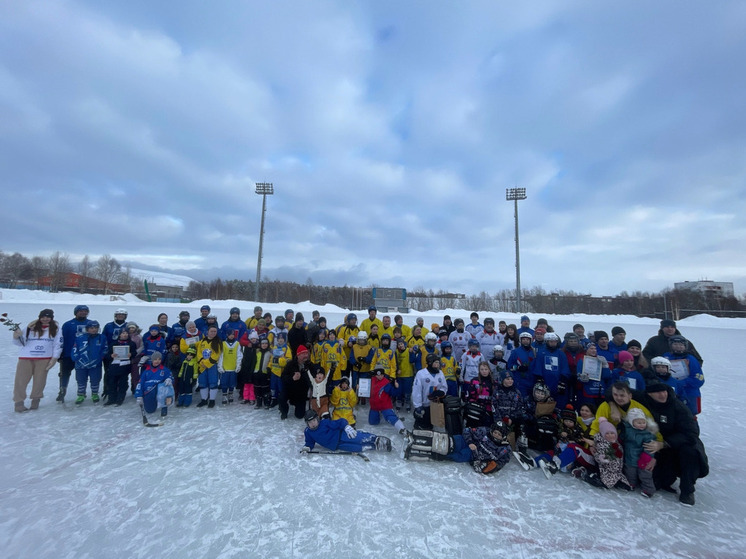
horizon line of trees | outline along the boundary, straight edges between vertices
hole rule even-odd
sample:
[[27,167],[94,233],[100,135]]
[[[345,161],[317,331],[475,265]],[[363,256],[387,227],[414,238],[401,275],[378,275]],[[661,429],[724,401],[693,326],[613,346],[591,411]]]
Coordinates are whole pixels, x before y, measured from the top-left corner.
[[[478,294],[459,297],[442,290],[435,291],[418,286],[410,290],[404,305],[414,311],[451,308],[504,313],[595,314],[625,314],[643,317],[669,317],[678,319],[695,314],[706,313],[718,316],[746,316],[746,293],[740,297],[725,297],[693,290],[668,288],[656,293],[637,291],[630,293],[623,291],[617,295],[599,297],[563,290],[548,292],[539,286],[522,290],[522,303],[520,311],[516,308],[515,289],[503,289],[491,294],[483,291]],[[7,254],[0,250],[0,285],[13,288],[19,285],[40,288],[42,278],[49,278],[49,289],[53,292],[63,289],[66,274],[73,272],[81,275],[78,291],[85,292],[88,288],[88,279],[93,278],[103,282],[103,293],[109,293],[112,286],[125,286],[133,293],[142,293],[141,279],[133,277],[130,265],[123,265],[107,253],[94,262],[86,254],[80,262],[73,263],[68,254],[57,251],[49,257],[34,256],[29,258],[19,253]],[[266,303],[286,302],[293,305],[306,300],[316,305],[333,304],[343,308],[366,308],[374,303],[372,292],[374,284],[364,288],[349,286],[317,286],[309,276],[304,283],[264,278],[259,285],[259,301]],[[232,299],[254,301],[255,281],[217,278],[208,282],[191,281],[183,296],[188,300],[203,299],[221,300]]]

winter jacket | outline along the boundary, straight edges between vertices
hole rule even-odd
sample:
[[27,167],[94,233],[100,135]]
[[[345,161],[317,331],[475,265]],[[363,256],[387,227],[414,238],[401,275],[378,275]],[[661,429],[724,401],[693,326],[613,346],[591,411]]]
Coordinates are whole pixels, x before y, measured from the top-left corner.
[[247,328],[245,322],[239,318],[239,319],[235,321],[227,320],[221,325],[219,332],[219,336],[224,342],[227,338],[228,334],[230,330],[236,331],[235,339],[237,340],[241,339],[243,335],[247,332]]
[[76,338],[72,353],[72,358],[75,363],[75,369],[87,369],[101,366],[103,360],[108,354],[108,344],[106,338],[101,334],[90,335],[89,333]]
[[475,403],[481,405],[488,413],[492,414],[492,403],[494,386],[491,376],[483,377],[478,375],[478,377],[462,385],[462,399],[466,402]]
[[[308,373],[311,373],[311,377],[315,376],[316,367],[307,361],[300,365],[296,358],[287,363],[282,372],[281,379],[284,385],[285,391],[289,401],[292,405],[296,406],[304,404],[307,400],[309,386]],[[300,373],[300,379],[294,380],[295,373]]]
[[621,438],[624,450],[624,461],[625,465],[637,467],[640,457],[644,451],[643,444],[655,440],[655,435],[649,429],[636,429],[625,421],[623,422],[624,428],[621,434]]
[[[570,378],[570,372],[566,357],[563,351],[558,348],[551,350],[545,346],[538,350],[536,357],[531,365],[531,371],[535,377],[543,379],[550,391],[552,397],[558,399],[560,392],[565,395]],[[564,385],[564,390],[560,390],[560,385]]]
[[370,407],[371,411],[380,411],[394,408],[392,400],[401,396],[401,388],[396,388],[392,382],[384,376],[379,380],[377,375],[372,378],[371,386]]
[[493,393],[492,407],[494,416],[497,419],[508,418],[513,422],[519,421],[524,419],[526,415],[526,405],[523,397],[514,384],[511,388],[506,388],[499,383]]
[[440,390],[446,393],[448,388],[444,375],[439,369],[434,375],[429,369],[425,368],[417,372],[415,376],[412,394],[412,403],[415,408],[426,407],[430,407],[430,401],[428,397],[433,391]]
[[[647,359],[648,363],[655,357],[663,355],[670,351],[669,338],[665,336],[662,329],[659,329],[658,334],[650,338],[647,342],[641,354]],[[700,365],[703,365],[703,360],[691,341],[688,341],[688,352],[696,358]],[[674,335],[681,335],[677,328]]]
[[321,419],[317,428],[313,430],[307,427],[304,432],[305,442],[305,446],[312,449],[318,444],[330,450],[336,450],[338,447],[345,429],[349,424],[345,418],[335,419]]
[[533,361],[535,359],[536,353],[532,347],[525,347],[521,345],[513,350],[508,361],[508,370],[512,371],[517,389],[520,391],[524,398],[529,396],[535,382],[535,378],[530,368]]
[[663,356],[671,361],[671,377],[675,379],[679,383],[677,393],[680,398],[694,415],[699,414],[699,400],[701,396],[700,388],[704,383],[704,378],[701,365],[693,355],[689,354],[678,355],[671,353],[667,353]]
[[154,367],[150,364],[148,364],[141,373],[140,380],[135,389],[135,397],[140,398],[154,390],[156,390],[158,385],[169,379],[173,382],[173,377],[171,371],[162,364],[157,367]]
[[472,461],[496,461],[499,469],[509,462],[511,453],[511,448],[509,444],[506,440],[496,441],[492,438],[489,427],[465,428],[462,434],[467,446],[473,444],[477,447],[476,450],[472,450]]
[[37,334],[33,329],[37,321],[32,321],[26,327],[22,329],[24,333],[23,337],[23,341],[14,337],[12,342],[21,348],[19,355],[19,359],[47,359],[51,358],[58,359],[62,352],[63,344],[62,331],[57,322],[57,331],[55,336],[51,336],[49,332],[49,328],[44,328],[41,335]]

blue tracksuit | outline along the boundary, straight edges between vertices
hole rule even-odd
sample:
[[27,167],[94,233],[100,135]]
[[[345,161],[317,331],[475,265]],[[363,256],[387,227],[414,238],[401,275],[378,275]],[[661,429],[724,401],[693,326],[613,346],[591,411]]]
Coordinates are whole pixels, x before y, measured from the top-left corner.
[[362,431],[357,431],[357,437],[351,438],[345,433],[345,429],[348,425],[348,421],[342,418],[337,420],[325,419],[320,420],[318,428],[312,431],[308,426],[305,430],[305,445],[312,450],[317,443],[331,450],[338,450],[356,452],[360,452],[366,449],[375,449],[376,435]]
[[92,393],[98,394],[102,373],[102,364],[103,360],[108,354],[108,344],[106,339],[103,334],[90,335],[89,333],[76,338],[74,346],[72,350],[72,359],[75,363],[76,379],[78,386],[78,395],[85,395],[88,381],[90,379]]
[[512,351],[508,363],[508,370],[512,371],[516,387],[525,399],[532,393],[533,386],[535,383],[535,379],[530,368],[536,354],[531,346],[527,348],[521,345]]
[[[569,394],[567,386],[570,381],[570,374],[569,367],[565,353],[560,348],[550,349],[547,345],[538,350],[537,355],[532,364],[532,372],[536,378],[543,378],[550,391],[552,397],[557,402],[557,406],[561,409],[569,402]],[[561,383],[564,388],[559,388]]]
[[[143,406],[146,412],[151,413],[155,411],[158,407],[164,407],[166,402],[159,402],[159,388],[164,381],[168,385],[172,385],[173,381],[173,377],[171,371],[162,364],[155,368],[149,363],[141,374],[140,380],[135,390],[135,397],[143,397]],[[161,390],[161,397],[164,392]]]

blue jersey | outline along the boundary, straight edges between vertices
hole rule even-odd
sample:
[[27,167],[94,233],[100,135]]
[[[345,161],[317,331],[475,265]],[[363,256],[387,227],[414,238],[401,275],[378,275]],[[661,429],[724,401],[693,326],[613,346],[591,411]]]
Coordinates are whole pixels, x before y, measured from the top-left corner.
[[86,327],[92,321],[87,318],[81,321],[74,318],[64,323],[62,327],[63,347],[61,357],[72,357],[72,352],[75,345],[76,338],[85,334],[86,334]]
[[74,347],[72,353],[72,358],[75,363],[75,368],[86,369],[99,367],[104,359],[108,354],[108,349],[109,345],[103,334],[94,334],[96,335],[85,334],[76,338]]

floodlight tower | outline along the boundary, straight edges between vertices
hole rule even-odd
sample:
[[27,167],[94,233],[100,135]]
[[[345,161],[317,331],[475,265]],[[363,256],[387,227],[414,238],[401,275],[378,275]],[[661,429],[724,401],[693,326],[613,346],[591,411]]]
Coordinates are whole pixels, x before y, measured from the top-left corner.
[[515,231],[515,255],[516,260],[515,264],[516,272],[516,312],[521,312],[521,297],[520,274],[519,240],[518,211],[518,200],[525,200],[527,197],[525,188],[508,188],[506,191],[506,200],[510,201],[514,201]]
[[259,302],[259,289],[261,274],[261,269],[263,246],[264,229],[266,208],[266,201],[267,195],[274,195],[273,183],[263,183],[255,183],[256,191],[255,189],[256,194],[262,195],[263,199],[261,219],[258,256],[256,277],[255,286],[255,301]]

